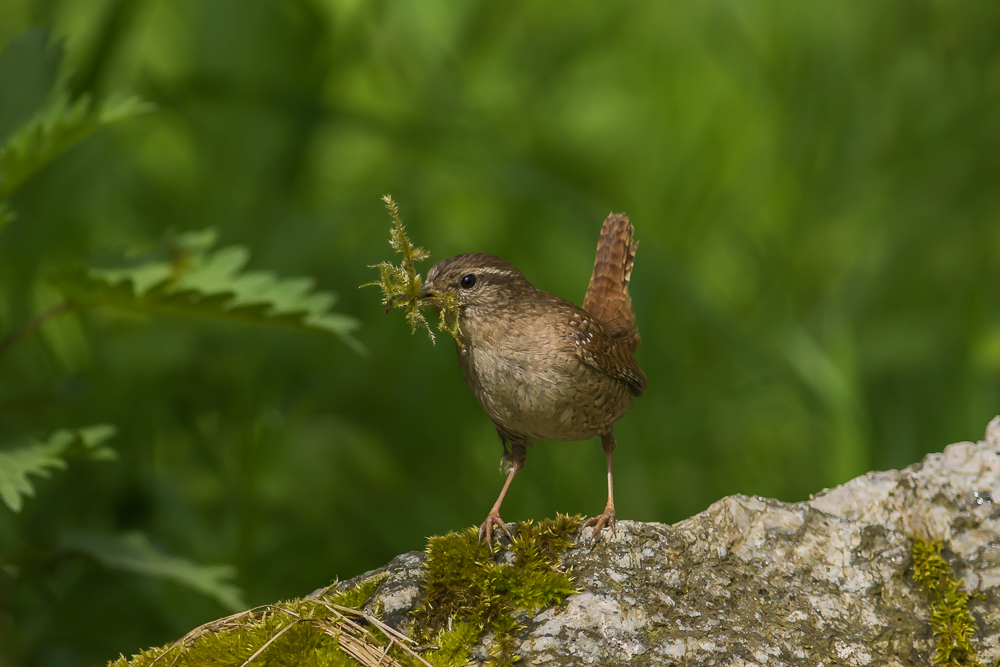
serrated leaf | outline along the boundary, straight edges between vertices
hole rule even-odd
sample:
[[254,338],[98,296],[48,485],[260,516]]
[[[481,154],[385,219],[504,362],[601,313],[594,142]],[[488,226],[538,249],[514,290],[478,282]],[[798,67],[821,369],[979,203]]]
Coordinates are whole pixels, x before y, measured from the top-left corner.
[[85,95],[72,101],[66,92],[55,93],[51,101],[15,132],[0,150],[0,201],[6,199],[26,180],[53,159],[104,125],[151,110],[153,106],[135,97],[113,97],[96,106]]
[[90,268],[80,266],[61,271],[51,277],[50,282],[69,300],[77,305],[109,307],[149,315],[218,320],[305,329],[336,335],[354,349],[364,354],[364,348],[349,334],[359,326],[354,318],[329,311],[337,300],[331,292],[314,291],[314,280],[307,278],[280,278],[267,271],[243,271],[250,258],[250,250],[240,245],[229,246],[210,252],[217,236],[213,229],[176,236],[170,248],[123,268]]
[[202,565],[184,558],[166,554],[156,549],[142,533],[134,532],[108,536],[76,531],[67,531],[62,535],[61,544],[63,549],[80,552],[90,556],[106,567],[171,581],[206,595],[232,611],[239,611],[246,608],[241,589],[228,581],[236,576],[236,568],[230,565]]
[[28,474],[48,478],[53,470],[65,469],[67,458],[82,458],[96,460],[111,460],[117,457],[116,451],[102,444],[117,433],[116,427],[105,423],[73,430],[65,429],[54,432],[45,442],[35,441],[13,448],[0,451],[0,497],[13,512],[19,512],[22,507],[24,497],[34,497],[34,488],[28,478]]

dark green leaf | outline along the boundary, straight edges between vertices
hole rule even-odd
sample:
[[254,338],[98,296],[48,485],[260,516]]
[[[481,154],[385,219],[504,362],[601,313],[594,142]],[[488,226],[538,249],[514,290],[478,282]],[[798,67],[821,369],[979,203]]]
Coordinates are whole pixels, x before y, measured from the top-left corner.
[[203,565],[161,552],[151,545],[144,534],[135,532],[111,536],[104,536],[86,532],[66,531],[61,540],[62,548],[87,554],[106,567],[161,579],[169,580],[213,598],[226,608],[236,611],[246,608],[241,589],[227,581],[235,577],[236,571],[232,565]]
[[48,477],[53,469],[65,469],[67,458],[85,458],[95,460],[112,460],[117,457],[116,451],[102,444],[118,432],[113,425],[99,424],[79,429],[55,431],[45,442],[35,441],[13,448],[0,451],[0,498],[15,512],[20,511],[25,496],[34,496],[34,488],[28,479],[28,475]]
[[76,267],[56,273],[50,281],[66,298],[79,305],[90,307],[110,307],[142,314],[229,321],[250,324],[260,324],[312,330],[335,335],[357,351],[364,352],[364,348],[349,334],[359,326],[356,319],[329,311],[337,299],[332,293],[313,290],[314,282],[308,278],[279,278],[269,271],[243,271],[250,257],[250,251],[242,246],[229,246],[210,252],[216,236],[212,229],[178,236],[164,257],[154,254],[146,260],[124,268],[98,268]]
[[0,201],[6,199],[28,178],[56,157],[103,126],[150,110],[152,106],[134,97],[113,97],[95,107],[87,95],[72,101],[66,93],[57,93],[49,104],[36,113],[33,118],[19,128],[0,150]]

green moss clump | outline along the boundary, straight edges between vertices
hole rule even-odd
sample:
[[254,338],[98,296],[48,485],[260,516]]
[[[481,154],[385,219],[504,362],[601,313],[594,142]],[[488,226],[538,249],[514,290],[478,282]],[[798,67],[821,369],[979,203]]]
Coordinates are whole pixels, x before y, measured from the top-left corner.
[[576,591],[569,573],[558,569],[559,554],[573,543],[573,536],[583,517],[558,515],[556,519],[547,519],[537,524],[530,522],[520,523],[513,544],[513,563],[495,562],[493,552],[478,540],[477,529],[430,538],[427,549],[426,597],[421,608],[415,612],[425,635],[421,640],[440,646],[440,650],[424,655],[427,660],[440,667],[466,664],[471,647],[486,630],[494,633],[493,663],[500,665],[509,665],[520,659],[513,654],[516,632],[521,629],[515,619],[517,611],[536,609],[559,603]]
[[933,633],[938,641],[931,663],[948,667],[982,667],[982,663],[976,658],[971,639],[977,628],[968,608],[970,596],[964,589],[961,580],[956,578],[947,562],[941,554],[942,544],[941,540],[933,541],[913,537],[914,578],[921,586],[931,608],[931,622]]
[[[418,326],[425,327],[433,344],[435,336],[421,310],[422,304],[418,296],[424,280],[416,270],[414,264],[429,257],[429,253],[422,248],[414,246],[407,236],[399,214],[398,206],[390,195],[384,195],[383,200],[393,221],[393,227],[390,231],[390,247],[403,256],[399,266],[386,261],[369,268],[379,268],[381,279],[363,285],[360,287],[374,286],[381,287],[383,294],[383,301],[387,313],[392,307],[404,308],[411,327],[411,332],[415,332]],[[458,319],[459,304],[454,294],[437,296],[436,301],[441,310],[440,314],[439,329],[447,331],[461,347]]]
[[[124,657],[110,663],[110,667],[196,667],[237,667],[248,663],[255,666],[358,667],[357,655],[374,656],[376,660],[391,642],[363,621],[359,622],[348,610],[363,606],[385,576],[368,579],[349,591],[327,597],[298,599],[274,605],[268,605],[230,616],[199,627],[171,645],[146,650],[129,660]],[[382,661],[383,667],[417,664],[416,660],[395,646]]]

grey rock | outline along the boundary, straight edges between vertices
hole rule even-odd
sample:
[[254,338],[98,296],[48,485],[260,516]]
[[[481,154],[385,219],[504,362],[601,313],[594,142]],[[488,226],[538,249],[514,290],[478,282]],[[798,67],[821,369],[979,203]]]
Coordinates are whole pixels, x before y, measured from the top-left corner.
[[[564,556],[563,566],[572,566],[580,592],[568,598],[565,605],[520,618],[519,653],[527,665],[713,665],[737,667],[795,665],[929,665],[934,646],[927,603],[912,577],[911,534],[945,541],[945,557],[969,590],[980,594],[969,605],[978,627],[974,643],[979,659],[990,665],[1000,654],[1000,416],[990,423],[983,442],[954,444],[905,470],[869,473],[799,504],[739,495],[721,499],[702,513],[673,525],[620,521],[616,536],[607,535],[594,549],[588,548],[589,529]],[[384,568],[341,585],[346,586],[381,572],[388,573],[369,606],[381,605],[389,623],[406,629],[421,598],[422,553],[400,555]],[[472,657],[485,661],[491,639],[486,635]]]

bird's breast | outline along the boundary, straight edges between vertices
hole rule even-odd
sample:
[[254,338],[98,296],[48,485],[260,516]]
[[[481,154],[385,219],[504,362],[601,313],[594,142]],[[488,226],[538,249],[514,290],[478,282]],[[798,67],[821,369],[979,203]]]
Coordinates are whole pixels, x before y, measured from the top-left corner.
[[632,398],[626,384],[582,363],[572,350],[553,343],[551,338],[535,336],[513,337],[503,345],[485,345],[467,344],[459,353],[463,374],[475,397],[493,421],[507,430],[535,440],[575,440],[593,437],[609,430],[614,423],[630,406]]

